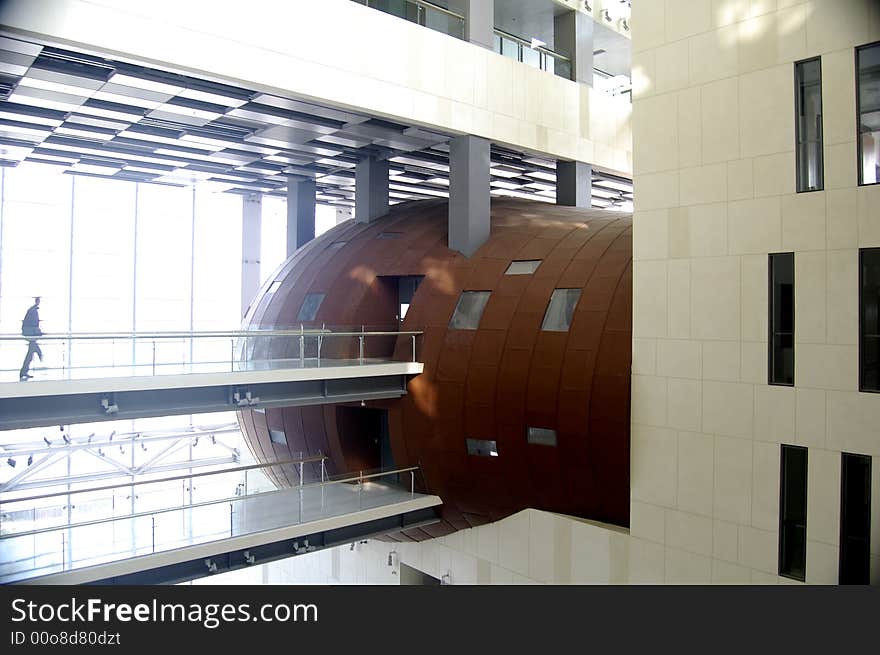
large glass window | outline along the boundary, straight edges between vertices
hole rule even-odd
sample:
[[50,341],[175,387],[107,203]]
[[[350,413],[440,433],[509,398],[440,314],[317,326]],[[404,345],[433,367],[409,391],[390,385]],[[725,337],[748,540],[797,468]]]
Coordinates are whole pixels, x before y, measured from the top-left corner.
[[860,391],[880,392],[880,248],[860,249],[860,293],[859,320],[860,324],[859,339]]
[[807,492],[807,449],[799,446],[781,445],[780,529],[779,534],[779,575],[796,579],[801,581],[805,581],[806,549]]
[[819,57],[795,64],[796,105],[797,171],[797,192],[820,190],[823,188],[823,163],[821,61]]
[[563,332],[568,331],[572,318],[575,307],[579,299],[581,293],[581,289],[555,289],[552,295],[543,320],[542,330],[547,331],[559,331]]
[[865,455],[842,453],[839,579],[839,584],[855,584],[866,585],[870,583],[871,488],[871,457]]
[[880,181],[880,42],[856,49],[857,90],[858,151],[859,155],[859,184],[873,184]]
[[769,323],[768,348],[769,352],[768,379],[769,384],[784,385],[794,385],[794,253],[778,253],[769,255]]
[[532,444],[553,446],[557,446],[557,434],[555,430],[547,428],[535,427],[527,427],[527,443]]
[[479,326],[480,320],[486,304],[490,296],[491,291],[463,291],[459,299],[449,324],[449,328],[454,329],[463,329],[476,330]]

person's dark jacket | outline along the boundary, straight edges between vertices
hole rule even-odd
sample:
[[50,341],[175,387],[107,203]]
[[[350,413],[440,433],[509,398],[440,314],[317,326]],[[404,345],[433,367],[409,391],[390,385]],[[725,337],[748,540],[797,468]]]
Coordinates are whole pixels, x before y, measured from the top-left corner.
[[28,309],[22,323],[22,335],[27,336],[41,336],[42,332],[39,325],[40,321],[38,311],[39,310],[38,305],[35,304]]

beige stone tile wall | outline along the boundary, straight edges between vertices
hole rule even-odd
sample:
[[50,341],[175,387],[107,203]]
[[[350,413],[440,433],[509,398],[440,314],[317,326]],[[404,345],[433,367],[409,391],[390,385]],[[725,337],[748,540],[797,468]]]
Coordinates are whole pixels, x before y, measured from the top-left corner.
[[[664,582],[778,582],[777,574],[780,443],[808,446],[807,583],[837,583],[841,451],[873,455],[872,579],[880,584],[880,394],[858,393],[858,248],[880,246],[880,186],[857,187],[854,47],[880,40],[880,3],[861,0],[642,0],[633,4],[634,152],[634,315],[632,417],[632,538],[656,544],[663,552],[633,545],[629,568]],[[795,193],[794,60],[822,57],[825,191]],[[767,253],[795,252],[795,387],[767,385]]]

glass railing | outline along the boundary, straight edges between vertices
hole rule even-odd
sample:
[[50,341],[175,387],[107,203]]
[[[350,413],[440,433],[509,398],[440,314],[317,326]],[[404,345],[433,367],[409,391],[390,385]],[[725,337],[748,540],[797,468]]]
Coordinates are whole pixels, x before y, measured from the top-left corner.
[[360,4],[398,17],[460,39],[465,39],[465,17],[432,3],[421,0],[353,0]]
[[[391,361],[417,361],[417,340],[421,331],[401,331],[392,326],[309,327],[302,325],[295,329],[186,332],[44,334],[36,339],[42,351],[42,360],[34,356],[29,373],[36,380],[228,372],[329,366],[358,365]],[[28,351],[27,338],[20,335],[2,334],[0,338],[0,380],[18,380],[23,358]]]
[[494,32],[494,51],[504,56],[570,80],[572,72],[570,59],[561,54],[542,46],[533,46],[531,42],[504,31],[496,28]]
[[[93,488],[73,490],[0,501],[0,584],[233,537],[244,536],[411,500],[416,496],[418,467],[355,473],[331,477],[326,474],[324,455],[293,460]],[[299,484],[281,490],[267,480],[266,469],[281,466],[299,468]],[[311,482],[304,482],[303,466],[320,466],[320,477]],[[306,542],[301,553],[310,549]]]

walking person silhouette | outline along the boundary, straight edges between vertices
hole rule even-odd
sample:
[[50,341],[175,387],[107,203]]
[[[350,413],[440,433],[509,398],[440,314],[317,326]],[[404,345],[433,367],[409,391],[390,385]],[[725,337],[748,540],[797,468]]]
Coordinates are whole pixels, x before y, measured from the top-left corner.
[[43,354],[37,342],[33,337],[41,336],[42,332],[39,325],[40,321],[39,314],[40,297],[34,297],[34,303],[27,311],[22,322],[22,335],[28,338],[28,350],[23,362],[20,372],[20,381],[25,381],[32,377],[29,373],[30,366],[35,353],[42,363],[43,360]]

